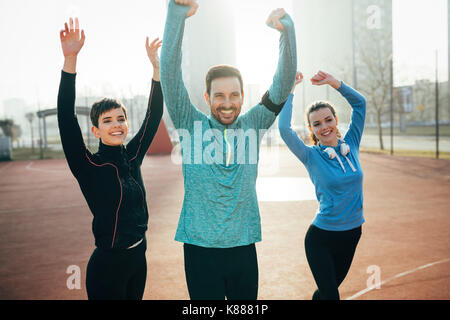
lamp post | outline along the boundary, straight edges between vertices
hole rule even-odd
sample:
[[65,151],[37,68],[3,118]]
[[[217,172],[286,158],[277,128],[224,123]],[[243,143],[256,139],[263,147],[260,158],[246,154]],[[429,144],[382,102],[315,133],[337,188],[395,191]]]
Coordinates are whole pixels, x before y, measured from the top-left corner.
[[35,151],[34,146],[34,136],[32,123],[35,117],[35,114],[32,112],[27,112],[25,116],[29,122],[30,123],[31,139],[32,153],[34,154]]
[[439,92],[438,71],[438,51],[437,49],[435,53],[436,59],[436,70],[435,91],[435,116],[436,136],[436,159],[439,159]]

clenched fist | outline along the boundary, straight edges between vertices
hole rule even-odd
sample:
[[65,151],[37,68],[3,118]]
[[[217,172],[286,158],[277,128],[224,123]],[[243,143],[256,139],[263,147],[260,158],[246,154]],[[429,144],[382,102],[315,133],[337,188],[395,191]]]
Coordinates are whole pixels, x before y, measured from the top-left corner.
[[191,7],[186,16],[189,17],[193,16],[196,12],[199,6],[195,0],[175,0],[175,3],[179,5],[183,5]]
[[318,71],[310,80],[313,85],[321,86],[322,85],[327,84],[336,89],[337,89],[341,86],[341,82],[333,77],[332,75],[322,71]]
[[282,8],[278,8],[278,9],[272,11],[267,20],[266,23],[269,27],[273,27],[278,30],[281,31],[285,30],[283,24],[279,21],[286,15],[286,11]]

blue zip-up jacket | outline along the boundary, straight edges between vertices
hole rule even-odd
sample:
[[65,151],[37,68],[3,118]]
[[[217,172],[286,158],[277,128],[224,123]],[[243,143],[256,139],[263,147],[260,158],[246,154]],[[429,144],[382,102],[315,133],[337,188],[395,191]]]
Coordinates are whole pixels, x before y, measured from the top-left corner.
[[[207,116],[198,110],[191,102],[183,81],[181,65],[182,57],[182,42],[186,17],[189,7],[177,5],[173,0],[169,4],[161,54],[161,83],[167,109],[180,137],[183,160],[182,166],[184,178],[185,193],[175,240],[204,247],[226,248],[246,245],[261,241],[261,225],[256,190],[256,183],[260,142],[264,132],[259,131],[270,128],[276,118],[276,114],[260,103],[239,117],[230,125],[222,125],[211,116]],[[287,14],[281,21],[285,27],[280,37],[280,56],[273,83],[269,90],[270,100],[275,104],[284,104],[295,81],[297,62],[294,24]]]
[[366,102],[364,97],[346,84],[342,82],[340,87],[337,91],[348,101],[352,108],[351,124],[343,140],[349,145],[351,151],[347,155],[348,161],[340,152],[340,147],[343,142],[340,140],[338,146],[334,148],[341,162],[337,158],[331,159],[324,150],[328,147],[320,144],[316,146],[306,146],[291,127],[292,107],[293,94],[290,95],[279,116],[279,130],[282,138],[290,149],[305,166],[314,185],[319,206],[313,224],[319,228],[331,231],[344,231],[358,227],[364,223],[363,210],[363,173],[359,159],[359,147],[364,127],[366,108]]

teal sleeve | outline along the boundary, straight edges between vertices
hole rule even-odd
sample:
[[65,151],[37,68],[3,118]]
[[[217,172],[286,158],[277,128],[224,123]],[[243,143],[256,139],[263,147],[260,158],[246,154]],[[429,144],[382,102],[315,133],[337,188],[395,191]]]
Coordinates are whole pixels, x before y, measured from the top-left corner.
[[173,0],[169,2],[166,21],[163,38],[163,43],[161,51],[161,61],[160,59],[161,68],[160,72],[161,78],[161,83],[164,99],[170,116],[176,128],[181,128],[188,129],[192,127],[195,120],[203,115],[191,102],[186,88],[183,81],[181,64],[182,62],[182,44],[186,17],[189,7],[175,4]]
[[279,116],[278,125],[280,134],[283,140],[291,151],[292,151],[297,158],[304,163],[306,163],[308,159],[308,154],[309,148],[304,143],[298,136],[296,132],[292,129],[291,124],[292,113],[293,103],[292,103],[294,95],[291,93],[283,108]]
[[[279,58],[277,68],[271,85],[269,89],[269,99],[275,104],[281,104],[287,99],[294,84],[297,70],[297,64],[296,41],[294,24],[290,16],[287,14],[281,19],[284,29],[281,33],[279,45]],[[267,129],[272,125],[276,118],[275,112],[270,111],[262,105],[258,104],[247,112],[244,116],[245,118],[254,123],[256,128]]]
[[279,44],[279,59],[276,72],[273,78],[273,82],[269,90],[270,100],[275,104],[281,104],[287,99],[294,84],[297,70],[297,57],[296,40],[294,23],[288,13],[280,20],[283,25],[284,29],[281,33]]

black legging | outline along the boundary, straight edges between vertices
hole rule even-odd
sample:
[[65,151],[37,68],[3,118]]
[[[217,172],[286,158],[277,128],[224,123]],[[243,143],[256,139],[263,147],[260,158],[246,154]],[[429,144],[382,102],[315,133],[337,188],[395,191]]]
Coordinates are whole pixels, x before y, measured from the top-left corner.
[[258,289],[258,268],[255,244],[230,248],[206,248],[188,244],[184,244],[184,253],[186,280],[190,297],[193,300],[224,300],[226,296],[228,300],[256,300]]
[[313,295],[313,300],[340,300],[338,288],[346,276],[351,265],[357,245],[361,236],[361,227],[346,231],[327,231],[311,225],[308,230],[305,239],[305,250],[308,262],[318,288]]
[[87,266],[86,283],[86,287],[89,300],[142,300],[146,281],[147,271],[147,266],[145,254],[146,248],[146,241],[145,239],[137,246],[130,249],[102,249],[96,248],[91,256]]

